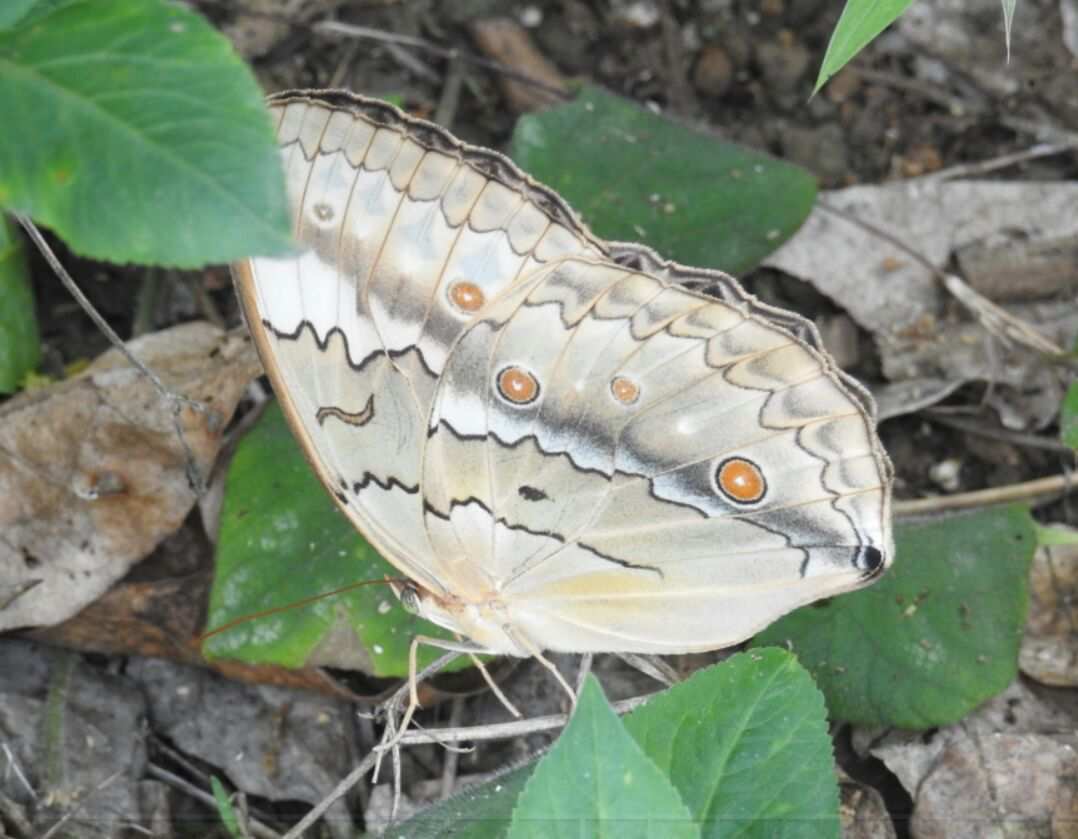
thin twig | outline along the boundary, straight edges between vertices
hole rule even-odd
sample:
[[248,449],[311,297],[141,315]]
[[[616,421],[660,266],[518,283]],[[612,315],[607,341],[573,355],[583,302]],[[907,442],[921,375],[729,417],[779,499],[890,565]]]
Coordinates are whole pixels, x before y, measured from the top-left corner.
[[975,317],[988,334],[1000,339],[1018,343],[1030,350],[1045,355],[1049,361],[1065,364],[1069,361],[1061,349],[1032,326],[973,290],[960,278],[935,265],[922,254],[899,238],[878,226],[840,208],[818,201],[817,206],[823,210],[839,217],[886,241],[906,254],[938,279],[942,286]]
[[455,48],[444,47],[419,37],[402,35],[362,26],[327,20],[312,24],[309,28],[317,34],[336,34],[376,41],[389,44],[398,44],[418,48],[447,59],[453,58],[498,73],[503,76],[547,92],[567,102],[571,97],[563,90],[523,73],[508,65]]
[[[217,803],[212,794],[208,793],[179,776],[150,762],[147,766],[147,774],[151,775],[206,805],[217,811]],[[262,839],[280,839],[282,835],[255,819],[249,818],[248,825],[253,835]]]
[[0,821],[0,825],[6,823],[16,836],[23,836],[30,837],[33,833],[33,829],[24,807],[0,791],[0,815],[4,818]]
[[138,287],[131,331],[131,337],[134,338],[152,332],[155,324],[161,280],[160,272],[156,270],[149,270]]
[[284,835],[280,839],[297,839],[309,828],[314,825],[323,814],[338,800],[346,795],[361,779],[368,772],[373,768],[380,752],[371,751],[335,788]]
[[1046,142],[1078,144],[1078,135],[1053,122],[1039,122],[1029,119],[1002,114],[997,117],[1000,124],[1016,132],[1031,134],[1037,139]]
[[7,761],[7,765],[12,769],[16,777],[20,781],[32,800],[37,801],[38,795],[26,777],[21,768],[17,758],[11,750],[6,741],[0,741],[0,745]]
[[43,578],[33,578],[19,582],[11,587],[5,592],[0,592],[0,611],[4,610],[21,597],[39,585],[43,582]]
[[918,80],[908,78],[892,73],[857,66],[850,69],[860,78],[871,83],[880,84],[913,93],[926,100],[942,106],[953,116],[959,116],[979,114],[986,112],[985,107],[941,90],[935,86]]
[[112,345],[126,358],[128,362],[149,380],[160,396],[171,404],[173,423],[185,455],[187,476],[192,489],[199,497],[205,490],[205,481],[193,452],[188,443],[180,418],[182,408],[186,407],[201,413],[208,413],[208,408],[203,403],[173,391],[164,384],[159,377],[136,357],[97,310],[73,279],[30,218],[20,213],[13,214],[57,277]]
[[[1071,492],[1078,488],[1078,482],[1073,475],[1067,473],[1021,483],[964,493],[920,499],[894,501],[893,510],[897,517],[908,517],[995,505],[1020,501],[1032,501],[1048,496],[1054,496]],[[405,735],[400,742],[406,743],[411,741]]]
[[[982,104],[952,94],[917,79],[909,79],[892,73],[865,68],[854,68],[854,72],[867,81],[882,84],[910,92],[945,108],[954,116],[992,117],[994,121],[1018,133],[1029,134],[1042,141],[1061,144],[1070,147],[1078,146],[1078,136],[1059,123],[1043,114],[1040,121],[998,112],[998,107],[989,94],[978,88],[978,93],[984,100]],[[975,79],[967,78],[973,84]]]
[[[459,728],[413,729],[397,736],[395,746],[436,743],[441,745],[473,741],[510,739],[527,734],[538,733],[564,727],[571,714],[557,714],[498,724]],[[281,839],[296,839],[322,816],[334,802],[346,794],[369,771],[373,768],[380,753],[372,751],[321,801]],[[646,695],[612,703],[616,713],[624,714],[647,702],[652,695]]]
[[830,213],[843,219],[886,241],[906,254],[934,276],[942,281],[946,275],[944,271],[935,265],[917,250],[889,232],[878,226],[840,208],[832,206],[826,202],[817,200],[816,206],[825,212]]
[[345,45],[342,56],[338,62],[337,66],[328,83],[329,88],[333,89],[340,88],[351,70],[351,66],[362,47],[360,41],[354,41]]
[[1060,454],[1071,455],[1073,450],[1058,440],[1028,433],[1018,432],[944,414],[934,409],[924,410],[924,416],[933,422],[967,433],[1003,441],[1014,445],[1045,450]]
[[463,66],[458,56],[455,52],[447,59],[447,71],[445,80],[437,107],[435,111],[433,121],[447,129],[451,129],[457,113],[464,75]]
[[[439,799],[446,799],[452,794],[457,779],[460,753],[458,749],[446,750],[440,784]],[[456,697],[451,701],[449,724],[451,728],[459,727],[463,713],[464,703],[463,697]]]
[[[439,743],[455,743],[510,739],[521,736],[553,730],[563,727],[569,720],[570,714],[563,713],[501,723],[461,728],[457,729],[441,728],[408,731],[400,735],[398,745],[426,744],[433,741]],[[644,704],[652,698],[653,693],[611,703],[617,714],[627,713]]]
[[187,288],[195,300],[200,316],[223,331],[228,329],[227,320],[209,293],[203,280],[195,277],[187,277],[184,282]]
[[[176,763],[205,786],[211,786],[211,775],[186,756],[183,752],[175,748],[162,738],[154,737],[153,742],[154,748]],[[272,817],[261,811],[256,811],[256,816],[247,820],[260,821],[266,822]],[[245,812],[250,810],[250,803],[244,798]]]
[[680,681],[680,677],[674,668],[662,658],[656,655],[647,655],[631,653],[616,653],[619,659],[637,671],[651,678],[666,687],[670,687]]
[[87,803],[98,793],[104,789],[124,773],[126,768],[121,768],[112,773],[95,786],[87,795],[83,797],[43,834],[39,839],[51,839],[60,829],[65,824],[84,808]]
[[389,53],[405,70],[410,72],[419,78],[435,84],[441,82],[441,75],[402,46],[387,41],[383,46]]
[[1044,157],[1054,156],[1078,149],[1078,140],[1053,143],[1039,143],[1027,149],[975,162],[959,164],[921,176],[918,180],[923,183],[930,180],[935,181],[974,177],[991,173],[997,170]]

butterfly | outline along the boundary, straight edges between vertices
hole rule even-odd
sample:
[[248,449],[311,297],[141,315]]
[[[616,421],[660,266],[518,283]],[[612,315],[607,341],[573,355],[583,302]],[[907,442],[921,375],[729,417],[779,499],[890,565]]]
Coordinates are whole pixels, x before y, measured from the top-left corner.
[[344,92],[294,91],[270,97],[301,251],[287,258],[254,258],[232,266],[249,329],[290,425],[323,484],[367,540],[411,582],[394,586],[405,607],[468,640],[460,649],[542,658],[543,651],[655,654],[713,650],[741,642],[796,607],[872,583],[892,562],[891,503],[892,467],[876,433],[874,401],[863,387],[836,367],[809,320],[759,302],[726,274],[669,263],[642,245],[605,242],[591,233],[562,199],[496,152],[463,144],[440,127],[408,116],[391,105]]

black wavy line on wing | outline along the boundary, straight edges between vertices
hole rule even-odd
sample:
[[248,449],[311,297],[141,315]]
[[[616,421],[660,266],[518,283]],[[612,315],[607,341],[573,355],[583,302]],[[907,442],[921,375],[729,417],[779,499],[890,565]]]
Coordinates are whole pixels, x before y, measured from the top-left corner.
[[[475,503],[489,515],[493,516],[492,512],[482,500],[473,496],[463,499],[454,498],[450,500],[449,511],[444,513],[434,508],[426,499],[423,505],[424,511],[446,522],[450,522],[452,510],[458,507],[464,507],[471,503]],[[575,542],[576,546],[583,549],[604,560],[625,568],[649,571],[657,574],[661,580],[665,576],[660,568],[648,565],[634,563],[608,555],[589,545],[579,542]],[[542,530],[536,530],[519,523],[510,523],[503,516],[494,520],[494,524],[500,524],[507,529],[549,538],[561,544],[566,544],[566,538],[557,532]]]
[[[820,472],[820,484],[824,490],[832,494],[832,498],[829,506],[838,514],[846,520],[851,530],[862,544],[862,547],[870,547],[871,543],[859,526],[848,512],[838,507],[838,500],[844,496],[838,490],[828,486],[826,482],[828,461],[824,458],[815,454],[805,445],[801,441],[801,436],[805,429],[805,425],[797,430],[794,436],[796,444],[811,457],[817,458],[824,465]],[[854,560],[854,568],[858,567],[856,563],[857,554]],[[807,558],[803,564],[807,565]]]
[[[583,474],[594,473],[612,481],[618,475],[639,478],[648,481],[648,495],[658,502],[675,505],[692,511],[707,519],[713,518],[692,504],[656,494],[652,479],[642,473],[618,469],[609,474],[600,469],[584,467],[576,463],[569,452],[553,452],[544,448],[536,434],[526,435],[514,443],[508,443],[492,431],[482,435],[460,434],[446,419],[440,419],[437,426],[428,429],[428,438],[432,437],[442,425],[459,440],[492,441],[504,449],[511,450],[531,439],[543,454],[553,456],[564,455],[572,469]],[[339,327],[333,326],[322,340],[311,322],[304,318],[293,331],[278,330],[268,319],[262,319],[263,326],[280,340],[298,341],[306,327],[319,350],[324,352],[336,333],[344,345],[346,362],[353,371],[360,372],[370,363],[380,357],[398,358],[414,352],[426,372],[433,377],[438,376],[429,366],[420,348],[414,345],[402,350],[374,350],[358,362],[352,362],[347,335]],[[385,483],[369,472],[364,474],[361,480],[352,484],[352,491],[357,494],[373,482],[386,491],[396,486],[409,494],[417,494],[420,486],[407,486],[391,476]],[[743,390],[757,391],[770,394],[758,408],[757,420],[760,428],[782,431],[763,422],[763,414],[775,392],[765,388],[754,388],[732,382],[726,378],[732,364],[715,369],[731,387]],[[754,519],[747,519],[750,523],[783,539],[788,547],[802,551],[804,555],[800,572],[803,578],[806,574],[810,555],[805,547],[793,544],[788,534],[774,529]],[[837,501],[842,495],[821,481],[822,488],[836,495],[830,506],[847,521],[852,532],[862,535],[849,513],[837,507]],[[577,544],[606,560],[631,567],[659,571],[651,566],[638,566],[607,556],[585,544]],[[810,450],[799,441],[803,429],[798,429],[794,439],[801,450],[825,466],[829,461]],[[877,573],[875,567],[867,567],[864,572],[868,577]],[[507,528],[523,527],[499,519]],[[871,545],[866,544],[857,556],[864,554]],[[540,533],[555,538],[562,538],[552,533]],[[557,301],[547,301],[542,304],[553,303],[560,306]]]
[[572,469],[581,474],[594,474],[612,482],[618,475],[648,481],[649,493],[656,501],[686,508],[698,514],[705,519],[713,518],[697,507],[689,503],[663,497],[654,493],[651,479],[646,474],[616,469],[609,474],[600,469],[582,466],[576,463],[569,452],[561,451],[551,451],[544,448],[535,434],[529,434],[512,443],[505,441],[492,431],[485,434],[463,434],[458,431],[443,417],[433,429],[428,428],[428,439],[432,438],[442,426],[457,439],[462,441],[483,442],[492,441],[506,451],[511,451],[529,441],[533,442],[538,450],[545,455],[552,457],[564,456]]
[[433,378],[437,378],[439,374],[430,367],[418,345],[413,345],[401,350],[391,350],[384,348],[372,351],[358,362],[353,362],[351,355],[347,336],[340,327],[334,326],[328,331],[324,339],[319,338],[317,331],[311,322],[304,318],[292,332],[279,330],[269,321],[263,317],[262,325],[278,339],[294,341],[299,340],[305,328],[309,331],[319,350],[325,352],[334,334],[339,335],[344,345],[346,363],[354,372],[362,372],[368,364],[380,357],[387,357],[391,360],[413,353],[417,356],[424,370]]
[[373,484],[386,491],[388,491],[395,487],[399,488],[409,495],[416,495],[419,491],[419,485],[410,486],[403,483],[393,476],[383,480],[371,472],[368,471],[363,473],[360,480],[352,482],[351,488],[352,492],[357,496],[366,488]]
[[[691,503],[659,495],[655,491],[653,479],[642,473],[616,469],[609,474],[600,469],[584,467],[576,463],[569,452],[553,452],[544,448],[535,434],[526,435],[513,443],[508,443],[492,431],[482,435],[461,434],[444,418],[439,420],[438,425],[428,431],[428,437],[432,437],[442,426],[457,439],[479,442],[492,442],[509,452],[531,440],[539,451],[549,456],[564,456],[572,469],[582,474],[596,474],[607,480],[614,480],[618,475],[647,481],[649,496],[659,503],[670,504],[690,510],[698,514],[705,520],[715,518]],[[803,558],[799,568],[799,577],[806,578],[808,565],[811,559],[810,546],[794,544],[788,533],[762,522],[749,513],[738,514],[734,512],[730,517],[752,525],[782,540],[786,547],[800,552]],[[854,555],[852,565],[859,568],[858,559],[869,549],[874,547],[855,524],[849,514],[837,506],[838,499],[843,496],[831,487],[821,484],[826,492],[835,494],[830,503],[833,510],[848,522],[851,532],[864,541],[862,549]],[[800,441],[802,427],[794,434],[795,444],[810,457],[826,466],[828,460],[813,452]],[[777,431],[785,429],[769,427],[763,420],[761,407],[758,419],[761,428]],[[605,559],[617,561],[582,543],[576,543]],[[863,571],[867,577],[878,573],[873,567]],[[564,538],[557,534],[541,533],[564,542]],[[764,389],[747,388],[729,383],[742,389],[764,391]],[[500,519],[508,527],[514,527]],[[766,513],[766,508],[759,511]]]

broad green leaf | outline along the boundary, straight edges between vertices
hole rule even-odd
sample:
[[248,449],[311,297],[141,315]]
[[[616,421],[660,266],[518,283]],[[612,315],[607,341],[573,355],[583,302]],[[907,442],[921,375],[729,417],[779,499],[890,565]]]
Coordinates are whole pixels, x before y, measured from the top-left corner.
[[799,167],[685,127],[596,88],[585,88],[572,103],[520,118],[514,131],[510,155],[527,173],[557,190],[598,234],[605,239],[644,242],[665,257],[688,265],[717,268],[737,275],[756,265],[798,229],[811,209],[817,189],[813,176]]
[[912,4],[913,0],[848,0],[833,32],[814,87],[813,94],[819,91],[829,79],[848,63],[856,54],[893,22]]
[[813,839],[839,836],[838,793],[823,696],[793,656],[780,649],[761,649],[738,655],[700,672],[625,718],[627,729],[673,783],[707,837],[803,837]]
[[0,393],[11,393],[18,389],[26,376],[33,371],[39,362],[41,350],[30,280],[23,250],[12,224],[0,215]]
[[5,0],[0,6],[0,29],[9,28],[22,20],[33,8],[36,12],[35,7],[53,6],[57,4],[57,0]]
[[[401,574],[381,558],[334,505],[305,460],[275,403],[238,446],[227,476],[216,555],[216,573],[209,604],[208,630],[265,610],[296,603],[363,580],[382,581],[387,576],[399,578]],[[377,676],[406,676],[408,645],[415,634],[446,636],[442,630],[403,611],[387,584],[377,583],[260,618],[253,618],[206,640],[204,649],[210,655],[298,667],[307,663],[313,651],[341,626],[355,635],[355,653],[363,670]],[[441,653],[420,646],[420,667]]]
[[588,676],[571,721],[553,747],[539,763],[516,802],[508,839],[574,839],[578,837],[665,837],[691,839],[701,834],[680,796],[657,766],[647,757],[607,703],[594,676]]
[[1037,538],[1028,510],[1014,505],[924,523],[899,525],[896,535],[897,558],[884,578],[869,588],[795,611],[756,636],[754,645],[787,644],[810,671],[825,694],[832,717],[864,724],[920,729],[952,723],[1007,686],[1016,675],[1018,650],[1028,607],[1028,572]]
[[455,839],[504,839],[508,833],[515,804],[537,765],[533,762],[513,769],[484,784],[468,787],[452,797],[436,804],[407,820],[388,829],[383,835],[385,839],[440,839],[451,836]]
[[182,5],[151,0],[83,0],[59,4],[40,15],[35,8],[13,28],[0,30],[0,111],[17,116],[18,130],[0,131],[0,206],[16,210],[53,229],[77,253],[102,259],[189,267],[234,259],[251,253],[282,254],[292,247],[279,156],[256,81],[225,38]]
[[1078,450],[1078,381],[1074,381],[1069,386],[1062,403],[1060,415],[1060,435],[1063,443],[1073,449]]
[[[703,671],[657,696],[625,718],[625,728],[673,785],[705,837],[839,837],[838,794],[823,698],[795,657],[779,649],[762,649],[739,655]],[[533,763],[432,807],[386,835],[427,839],[449,835],[470,839],[499,839],[508,835],[511,813],[531,772],[540,772]],[[573,771],[562,770],[573,779],[580,778],[579,767],[591,768],[603,755],[577,758]]]

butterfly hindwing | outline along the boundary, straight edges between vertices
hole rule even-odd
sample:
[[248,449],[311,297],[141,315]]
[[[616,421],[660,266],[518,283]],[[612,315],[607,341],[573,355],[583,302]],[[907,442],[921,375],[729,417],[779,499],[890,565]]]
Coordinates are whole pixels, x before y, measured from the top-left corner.
[[[507,600],[514,624],[554,648],[649,651],[716,648],[741,640],[795,606],[862,585],[877,572],[891,549],[885,497],[890,474],[869,415],[824,354],[788,330],[755,314],[748,302],[726,303],[604,260],[569,258],[539,274],[464,332],[450,357],[435,400],[424,473],[446,474],[437,507],[440,537],[478,558],[473,569]],[[501,372],[518,368],[535,380],[534,400],[516,401],[502,391]]]

